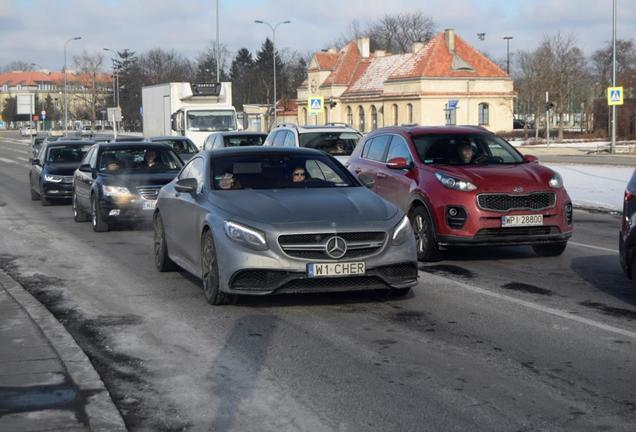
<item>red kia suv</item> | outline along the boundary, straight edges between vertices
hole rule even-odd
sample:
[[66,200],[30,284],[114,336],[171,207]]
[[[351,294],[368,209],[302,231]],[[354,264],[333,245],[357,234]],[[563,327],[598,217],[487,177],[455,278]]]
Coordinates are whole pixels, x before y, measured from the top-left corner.
[[502,138],[482,128],[466,126],[462,127],[394,127],[379,129],[367,135],[358,143],[347,164],[349,169],[358,179],[384,198],[396,204],[408,214],[416,236],[419,259],[425,261],[435,260],[439,251],[456,246],[531,245],[537,254],[543,256],[557,256],[563,252],[573,231],[572,205],[559,174],[540,164],[535,156],[524,156]]

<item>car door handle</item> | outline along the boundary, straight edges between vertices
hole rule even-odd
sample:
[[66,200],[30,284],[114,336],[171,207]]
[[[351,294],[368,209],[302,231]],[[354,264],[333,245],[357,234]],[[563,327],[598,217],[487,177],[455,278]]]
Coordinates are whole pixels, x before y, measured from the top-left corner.
[[376,175],[377,178],[385,178],[388,176],[382,172],[377,172]]

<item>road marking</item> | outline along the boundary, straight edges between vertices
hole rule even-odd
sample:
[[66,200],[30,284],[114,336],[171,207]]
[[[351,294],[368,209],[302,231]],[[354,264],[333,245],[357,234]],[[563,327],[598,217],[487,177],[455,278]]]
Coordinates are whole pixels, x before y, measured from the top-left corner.
[[598,246],[591,245],[575,242],[569,241],[568,244],[571,245],[593,249],[602,251],[611,252],[619,255],[619,251],[614,249],[606,248]]
[[17,162],[13,160],[0,157],[0,162],[3,162],[9,164],[17,164]]
[[520,299],[501,294],[451,279],[427,273],[426,278],[453,284],[460,287],[473,292],[513,303],[528,308],[568,320],[574,321],[594,327],[598,329],[634,339],[636,339],[636,332],[634,332],[598,322],[587,318],[581,317],[569,312],[544,306]]
[[29,151],[25,149],[16,149],[7,147],[3,150],[6,150],[18,153],[25,154],[29,154]]

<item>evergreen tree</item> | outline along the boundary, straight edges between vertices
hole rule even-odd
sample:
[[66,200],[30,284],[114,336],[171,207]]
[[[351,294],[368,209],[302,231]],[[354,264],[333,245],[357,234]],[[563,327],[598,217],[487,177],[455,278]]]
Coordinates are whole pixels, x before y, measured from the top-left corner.
[[[256,77],[255,83],[255,97],[258,102],[272,104],[273,94],[273,42],[267,37],[256,55],[255,65],[254,69]],[[279,83],[283,82],[282,78],[284,73],[283,63],[277,51],[276,56],[276,68],[277,90],[277,99],[280,99]]]
[[239,111],[243,111],[243,105],[249,103],[255,102],[253,92],[254,82],[254,61],[250,52],[246,48],[242,48],[238,52],[231,65],[230,72],[230,79],[232,83],[233,97],[233,104]]

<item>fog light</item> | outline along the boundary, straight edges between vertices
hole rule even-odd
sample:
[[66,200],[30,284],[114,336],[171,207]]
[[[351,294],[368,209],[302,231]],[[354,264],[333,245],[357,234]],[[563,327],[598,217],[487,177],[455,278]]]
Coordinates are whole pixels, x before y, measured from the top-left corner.
[[120,209],[114,209],[109,211],[109,216],[119,216],[120,214]]
[[446,220],[447,224],[450,228],[457,229],[462,229],[467,219],[467,214],[464,208],[460,206],[448,206],[446,210]]
[[457,216],[458,212],[456,208],[453,207],[448,210],[448,214],[452,217],[453,217]]

